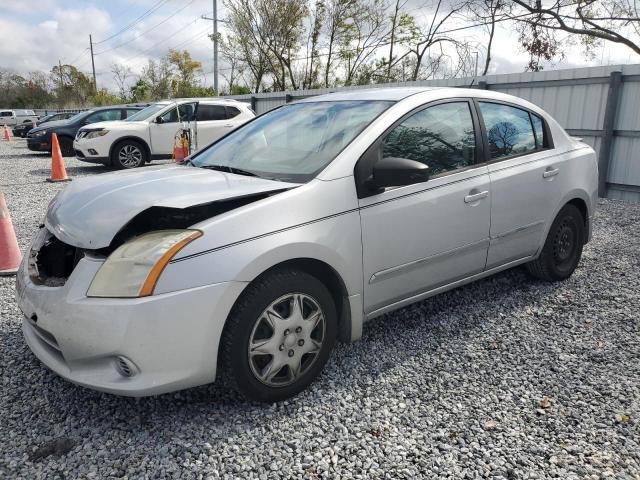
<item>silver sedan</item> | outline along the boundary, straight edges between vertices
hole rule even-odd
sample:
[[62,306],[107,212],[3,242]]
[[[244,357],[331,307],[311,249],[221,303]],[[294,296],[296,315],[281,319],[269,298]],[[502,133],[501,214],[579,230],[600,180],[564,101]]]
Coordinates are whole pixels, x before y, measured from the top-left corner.
[[558,282],[570,276],[579,262],[583,246],[589,239],[597,194],[597,164],[593,148],[569,136],[545,111],[521,99],[496,92],[464,89],[383,88],[331,94],[291,103],[261,115],[179,165],[96,176],[75,181],[54,198],[18,273],[17,298],[24,315],[23,332],[30,349],[53,371],[75,383],[111,393],[134,396],[157,394],[212,382],[219,376],[249,398],[270,402],[285,399],[305,389],[319,375],[337,341],[357,341],[367,319],[523,263],[538,278]]

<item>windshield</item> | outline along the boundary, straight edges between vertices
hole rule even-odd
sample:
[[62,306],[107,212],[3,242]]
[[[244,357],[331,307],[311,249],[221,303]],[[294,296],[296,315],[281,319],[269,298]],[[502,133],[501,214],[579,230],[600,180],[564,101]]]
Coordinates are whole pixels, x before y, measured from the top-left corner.
[[248,174],[290,182],[302,183],[310,180],[334,159],[368,124],[393,103],[386,101],[345,101],[321,102],[291,104],[268,113],[245,125],[194,157],[191,163],[196,167],[226,169],[231,172]]
[[129,122],[132,121],[136,121],[145,120],[149,118],[154,115],[167,106],[167,104],[153,104],[143,109],[128,117],[125,121]]

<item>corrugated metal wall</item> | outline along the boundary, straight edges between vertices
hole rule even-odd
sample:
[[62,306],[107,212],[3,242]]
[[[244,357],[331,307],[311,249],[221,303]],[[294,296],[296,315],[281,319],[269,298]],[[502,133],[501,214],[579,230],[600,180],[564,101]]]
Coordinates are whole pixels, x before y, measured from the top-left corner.
[[[640,202],[640,65],[619,65],[615,66],[594,67],[538,72],[530,72],[480,77],[474,82],[474,86],[508,93],[528,100],[546,110],[573,135],[582,137],[599,152],[605,133],[605,116],[611,83],[611,72],[622,72],[622,83],[615,100],[612,143],[608,169],[606,195],[611,198]],[[397,86],[445,86],[462,87],[471,85],[472,78],[465,79],[433,80],[377,85],[266,93],[230,97],[252,103],[257,113],[262,113],[297,98],[312,96],[349,89],[382,88]]]

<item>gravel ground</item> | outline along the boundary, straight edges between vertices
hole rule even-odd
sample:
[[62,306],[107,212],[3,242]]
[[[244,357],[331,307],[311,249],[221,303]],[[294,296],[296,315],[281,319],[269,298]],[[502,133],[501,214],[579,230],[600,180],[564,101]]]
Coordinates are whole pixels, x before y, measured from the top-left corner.
[[[640,205],[602,200],[597,216],[593,241],[585,248],[582,262],[571,280],[551,285],[530,279],[518,268],[387,315],[366,325],[362,341],[337,347],[323,375],[311,390],[283,404],[265,406],[248,403],[213,385],[141,400],[120,398],[74,386],[56,377],[37,361],[23,342],[20,330],[21,315],[13,299],[14,279],[0,277],[0,478],[210,478],[480,478],[640,478]],[[51,197],[65,184],[47,184],[49,156],[29,154],[19,139],[10,146],[0,142],[0,188],[6,196],[21,247],[25,248]],[[67,171],[71,177],[103,173],[106,169],[67,159]]]

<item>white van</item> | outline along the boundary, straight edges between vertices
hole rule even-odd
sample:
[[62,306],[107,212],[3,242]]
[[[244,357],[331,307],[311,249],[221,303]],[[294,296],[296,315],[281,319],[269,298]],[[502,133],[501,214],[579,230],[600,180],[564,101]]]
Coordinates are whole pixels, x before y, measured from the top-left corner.
[[0,126],[13,126],[24,123],[32,123],[37,121],[38,117],[33,110],[17,109],[19,110],[0,109]]
[[78,131],[73,146],[78,160],[94,163],[101,163],[118,168],[133,168],[141,166],[152,160],[172,157],[177,136],[184,128],[190,132],[192,152],[202,149],[235,128],[243,124],[255,116],[249,105],[235,100],[225,100],[217,98],[205,98],[201,99],[178,99],[161,101],[151,105],[123,121],[100,122],[83,127]]

